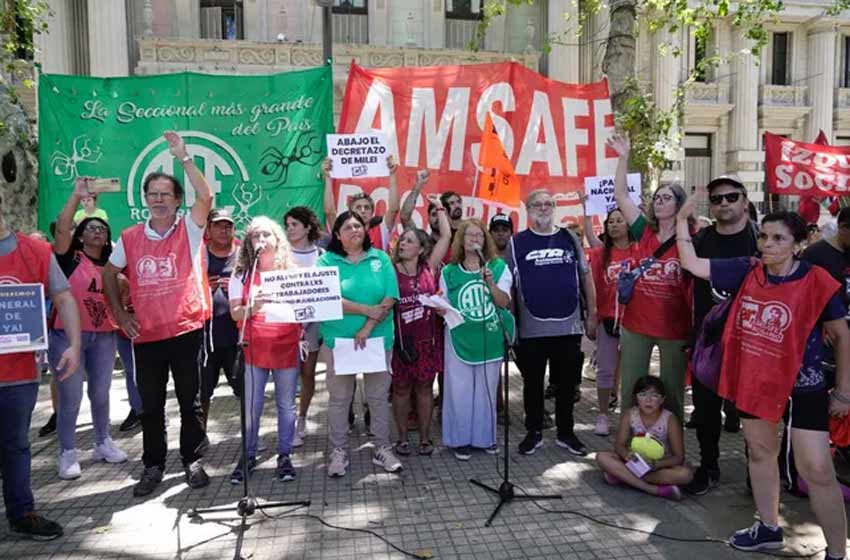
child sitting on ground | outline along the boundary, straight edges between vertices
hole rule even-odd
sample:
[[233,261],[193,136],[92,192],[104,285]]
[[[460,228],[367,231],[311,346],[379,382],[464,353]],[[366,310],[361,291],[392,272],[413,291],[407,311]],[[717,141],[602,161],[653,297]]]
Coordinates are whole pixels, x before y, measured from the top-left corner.
[[[691,469],[684,464],[684,447],[681,421],[668,410],[662,408],[666,393],[663,383],[656,377],[646,376],[637,380],[633,392],[634,401],[637,405],[623,412],[616,436],[614,452],[597,452],[596,462],[604,474],[605,481],[612,485],[626,484],[647,493],[675,500],[681,499],[680,486],[688,484],[693,476]],[[640,473],[648,467],[648,473]]]

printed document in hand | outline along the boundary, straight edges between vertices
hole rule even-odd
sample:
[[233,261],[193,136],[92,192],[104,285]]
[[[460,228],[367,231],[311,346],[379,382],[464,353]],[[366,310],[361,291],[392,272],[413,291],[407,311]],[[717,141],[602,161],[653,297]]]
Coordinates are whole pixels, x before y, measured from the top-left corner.
[[386,354],[384,347],[384,337],[377,337],[367,339],[365,348],[354,350],[355,339],[341,338],[336,338],[333,350],[334,371],[335,375],[355,375],[359,373],[371,373],[387,371]]
[[433,295],[424,295],[420,294],[418,299],[423,305],[434,308],[445,310],[443,318],[450,330],[465,322],[459,311],[450,304],[443,296],[435,294]]

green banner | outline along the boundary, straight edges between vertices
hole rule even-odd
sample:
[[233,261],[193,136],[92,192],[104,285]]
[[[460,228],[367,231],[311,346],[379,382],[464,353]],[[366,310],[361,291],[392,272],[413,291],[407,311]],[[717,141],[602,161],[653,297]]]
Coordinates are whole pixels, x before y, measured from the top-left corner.
[[180,163],[174,160],[162,135],[165,130],[175,130],[183,136],[189,153],[214,190],[216,207],[232,209],[239,230],[254,216],[267,215],[279,221],[289,207],[306,204],[321,217],[322,183],[318,172],[326,151],[325,135],[333,131],[331,67],[320,68],[265,76],[220,76],[190,73],[121,78],[98,78],[42,74],[39,80],[39,228],[46,232],[51,221],[55,220],[73,188],[75,176],[119,177],[122,192],[100,194],[97,205],[106,211],[115,236],[123,228],[146,220],[149,216],[142,190],[143,180],[149,173],[159,171],[176,175],[186,187],[183,211],[192,205],[195,193],[186,182]]

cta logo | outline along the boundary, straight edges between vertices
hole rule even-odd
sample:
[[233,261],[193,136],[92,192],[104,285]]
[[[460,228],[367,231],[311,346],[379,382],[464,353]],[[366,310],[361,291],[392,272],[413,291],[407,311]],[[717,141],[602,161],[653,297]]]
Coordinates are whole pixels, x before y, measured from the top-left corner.
[[749,333],[774,342],[781,343],[784,337],[784,333],[791,321],[792,315],[790,308],[782,302],[776,301],[763,302],[747,296],[743,296],[741,308],[739,314],[739,322],[743,330]]
[[560,248],[550,248],[546,249],[539,249],[530,251],[524,259],[528,262],[533,261],[535,266],[542,266],[554,264],[571,263],[575,262],[575,257],[573,251]]

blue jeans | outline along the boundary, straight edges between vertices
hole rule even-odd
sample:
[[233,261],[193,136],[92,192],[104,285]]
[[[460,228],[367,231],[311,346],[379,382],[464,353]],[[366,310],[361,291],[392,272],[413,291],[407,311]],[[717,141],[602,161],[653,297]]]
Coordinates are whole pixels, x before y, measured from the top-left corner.
[[[101,444],[109,435],[110,424],[109,405],[109,396],[116,349],[115,332],[81,332],[81,340],[80,365],[74,373],[62,381],[56,378],[56,385],[58,392],[57,431],[61,450],[75,449],[75,438],[78,416],[83,394],[83,380],[87,378],[87,389],[95,435],[95,444]],[[49,362],[54,370],[62,354],[70,344],[63,330],[52,330],[49,334]]]
[[125,383],[130,407],[132,411],[139,415],[142,413],[142,407],[141,398],[136,384],[135,359],[131,340],[120,335],[116,335],[116,343],[118,354],[121,360],[125,374]]
[[32,413],[36,404],[39,386],[36,382],[10,386],[0,386],[0,461],[0,473],[2,473],[3,495],[7,518],[11,520],[19,519],[34,509],[34,499],[31,487],[30,475],[31,463],[30,447],[28,438]]
[[274,370],[256,367],[246,362],[245,368],[244,393],[245,397],[248,456],[255,457],[257,452],[259,426],[263,410],[265,387],[269,374],[274,377],[278,427],[278,454],[287,456],[291,453],[296,421],[295,388],[299,373],[299,368],[279,369]]

